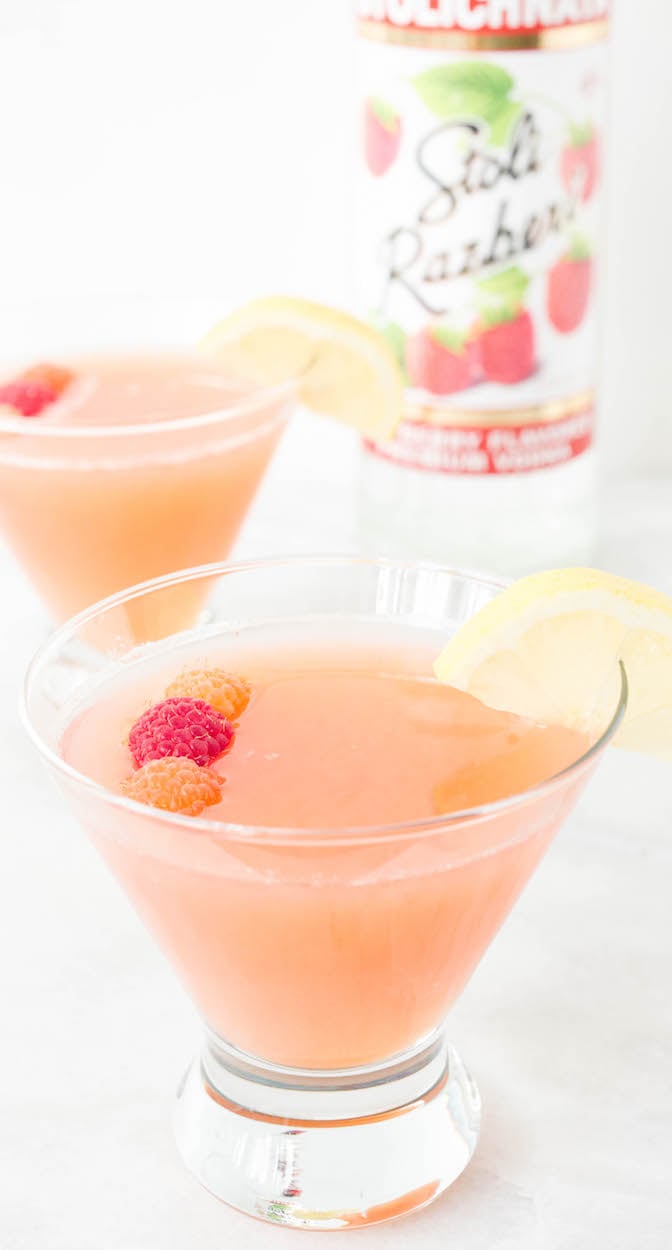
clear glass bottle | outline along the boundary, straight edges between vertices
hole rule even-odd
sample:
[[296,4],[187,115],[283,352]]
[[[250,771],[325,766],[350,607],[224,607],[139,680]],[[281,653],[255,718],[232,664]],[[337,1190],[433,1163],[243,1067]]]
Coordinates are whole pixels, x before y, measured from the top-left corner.
[[365,444],[362,457],[361,516],[364,546],[515,573],[545,565],[582,562],[590,557],[595,528],[595,385],[597,334],[597,249],[600,242],[609,0],[359,0],[357,23],[364,145],[357,200],[358,305],[390,339],[409,381],[405,419],[391,444]]

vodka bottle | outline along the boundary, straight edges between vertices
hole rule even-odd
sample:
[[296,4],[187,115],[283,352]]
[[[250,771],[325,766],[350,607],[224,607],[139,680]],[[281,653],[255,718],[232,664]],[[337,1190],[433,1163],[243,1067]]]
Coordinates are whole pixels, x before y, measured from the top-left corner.
[[600,242],[609,0],[358,0],[357,27],[363,134],[357,205],[358,305],[390,340],[405,371],[408,387],[405,417],[393,441],[363,447],[361,511],[365,547],[514,573],[535,567],[588,560],[594,540],[597,307],[597,256]]

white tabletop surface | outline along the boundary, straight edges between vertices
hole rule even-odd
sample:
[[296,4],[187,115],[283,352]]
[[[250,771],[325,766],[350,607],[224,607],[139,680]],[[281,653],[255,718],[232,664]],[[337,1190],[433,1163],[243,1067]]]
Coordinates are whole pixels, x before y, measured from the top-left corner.
[[[480,1084],[486,1111],[476,1158],[458,1183],[434,1205],[410,1219],[357,1233],[369,1250],[453,1247],[457,1250],[668,1250],[672,1242],[672,918],[671,769],[641,758],[614,755],[606,760],[453,1013],[450,1032]],[[198,1026],[190,1007],[125,900],[69,817],[19,728],[15,708],[22,670],[47,628],[32,593],[4,550],[0,553],[3,623],[0,638],[0,756],[3,856],[0,878],[0,1243],[3,1250],[268,1250],[324,1248],[334,1234],[295,1232],[251,1221],[213,1200],[184,1170],[173,1146],[170,1118],[174,1086],[198,1043]],[[239,545],[239,555],[286,550],[346,550],[355,547],[352,481],[354,448],[347,433],[300,420],[278,455]],[[672,590],[672,505],[669,479],[612,490],[607,499],[602,564]]]

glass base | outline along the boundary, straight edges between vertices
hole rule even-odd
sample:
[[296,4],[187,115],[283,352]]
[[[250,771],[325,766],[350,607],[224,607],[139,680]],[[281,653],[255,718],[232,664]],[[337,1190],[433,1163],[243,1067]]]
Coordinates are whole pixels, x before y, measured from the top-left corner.
[[457,1053],[440,1034],[389,1064],[324,1073],[284,1068],[252,1060],[210,1035],[200,1056],[189,1069],[178,1092],[176,1131],[178,1147],[188,1168],[210,1192],[237,1209],[264,1220],[293,1227],[332,1230],[362,1226],[396,1218],[431,1202],[461,1174],[475,1150],[480,1124],[480,1096]]

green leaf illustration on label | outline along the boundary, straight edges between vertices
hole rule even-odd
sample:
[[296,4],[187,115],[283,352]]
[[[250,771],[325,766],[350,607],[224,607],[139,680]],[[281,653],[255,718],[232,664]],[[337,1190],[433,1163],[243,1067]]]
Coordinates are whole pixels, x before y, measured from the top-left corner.
[[495,118],[490,123],[490,144],[494,147],[504,147],[509,141],[515,126],[523,111],[523,105],[519,101],[511,100],[506,100]]
[[586,237],[578,234],[573,234],[567,254],[571,260],[578,261],[582,261],[589,260],[592,255],[592,248]]
[[369,322],[386,340],[392,350],[405,377],[406,375],[405,352],[406,336],[402,328],[395,322],[389,321],[377,313],[372,313],[369,317]]
[[431,330],[432,337],[445,348],[457,354],[463,353],[465,349],[467,338],[467,333],[459,330],[451,326],[444,323],[437,322],[432,325]]
[[398,117],[394,108],[386,101],[379,97],[370,97],[369,104],[374,115],[384,128],[391,133],[395,132],[398,126]]
[[510,99],[515,82],[511,75],[499,66],[490,62],[468,61],[434,67],[415,77],[412,83],[426,107],[439,118],[448,121],[484,121],[490,128],[489,140],[492,147],[505,147],[523,110],[522,102]]
[[485,324],[490,326],[514,319],[522,307],[530,279],[518,266],[511,266],[479,281],[476,285],[476,294],[482,320]]
[[571,147],[582,147],[590,143],[594,137],[594,128],[589,120],[584,122],[570,122],[568,128],[568,135]]
[[487,62],[473,61],[433,67],[412,79],[415,88],[426,106],[440,118],[449,119],[467,116],[482,117],[487,120],[496,115],[512,89],[514,81],[504,69]]

